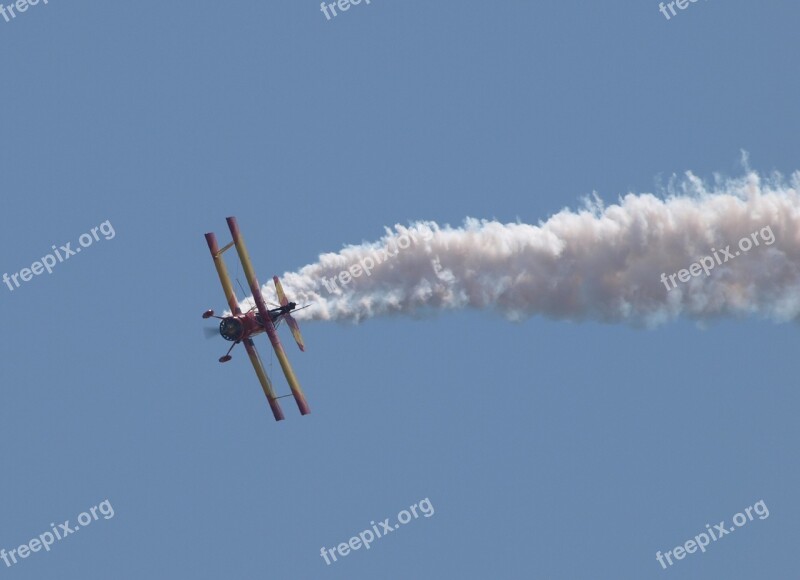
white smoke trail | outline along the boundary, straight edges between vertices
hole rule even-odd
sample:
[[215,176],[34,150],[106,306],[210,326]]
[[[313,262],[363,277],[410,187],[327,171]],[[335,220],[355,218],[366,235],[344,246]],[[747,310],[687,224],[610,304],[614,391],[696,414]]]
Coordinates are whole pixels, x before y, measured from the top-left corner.
[[[689,172],[661,198],[651,194],[628,194],[606,208],[596,196],[577,212],[565,209],[538,225],[467,219],[462,227],[439,226],[433,222],[417,222],[408,227],[397,225],[376,242],[348,246],[336,253],[322,254],[317,262],[282,276],[287,296],[300,304],[314,302],[314,306],[298,313],[298,319],[358,321],[385,314],[423,315],[434,310],[470,307],[494,309],[515,320],[539,314],[556,319],[626,322],[635,325],[653,325],[682,315],[699,320],[732,315],[755,315],[781,321],[796,319],[800,310],[800,171],[787,180],[778,175],[768,179],[750,171],[740,179],[716,178],[711,186]],[[711,254],[711,248],[735,248],[740,239],[769,226],[776,240],[771,246],[763,244],[738,257],[667,292],[661,273],[672,274]],[[358,275],[343,285],[340,273],[358,265],[351,272]],[[275,301],[273,284],[264,285],[265,298]],[[367,276],[362,270],[380,258]]]

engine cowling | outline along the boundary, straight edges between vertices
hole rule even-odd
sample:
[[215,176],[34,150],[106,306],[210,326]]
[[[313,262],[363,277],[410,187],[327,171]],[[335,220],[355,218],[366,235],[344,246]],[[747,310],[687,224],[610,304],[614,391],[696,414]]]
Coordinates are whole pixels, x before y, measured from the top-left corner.
[[229,317],[221,319],[220,326],[219,333],[226,340],[233,342],[237,342],[243,337],[244,327],[241,321],[234,317]]

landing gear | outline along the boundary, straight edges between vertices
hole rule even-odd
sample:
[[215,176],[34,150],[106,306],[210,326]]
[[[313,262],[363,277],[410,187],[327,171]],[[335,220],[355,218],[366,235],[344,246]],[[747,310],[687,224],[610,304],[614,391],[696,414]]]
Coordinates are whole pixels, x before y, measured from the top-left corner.
[[238,344],[239,344],[239,341],[235,341],[231,346],[227,352],[223,357],[219,358],[219,363],[224,363],[229,361],[233,358],[230,354],[234,347]]

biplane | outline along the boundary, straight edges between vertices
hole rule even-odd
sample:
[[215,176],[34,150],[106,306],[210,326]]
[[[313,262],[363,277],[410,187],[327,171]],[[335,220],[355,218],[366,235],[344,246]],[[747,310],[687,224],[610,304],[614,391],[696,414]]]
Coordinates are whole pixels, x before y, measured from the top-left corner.
[[[310,410],[302,389],[296,377],[277,334],[276,327],[285,320],[302,352],[306,349],[297,323],[291,313],[299,309],[295,303],[288,300],[277,276],[272,277],[281,306],[269,310],[260,289],[246,246],[234,216],[226,219],[233,240],[220,250],[214,232],[205,235],[231,314],[223,317],[216,316],[213,310],[208,310],[202,314],[204,319],[215,318],[220,320],[219,333],[224,339],[232,343],[227,353],[219,359],[220,363],[228,362],[232,358],[230,353],[236,345],[243,344],[268,401],[276,421],[284,420],[284,415],[274,389],[254,344],[253,337],[262,333],[266,333],[292,392],[294,398],[302,415],[310,414]],[[249,312],[241,312],[222,254],[233,247],[237,252],[255,304]]]

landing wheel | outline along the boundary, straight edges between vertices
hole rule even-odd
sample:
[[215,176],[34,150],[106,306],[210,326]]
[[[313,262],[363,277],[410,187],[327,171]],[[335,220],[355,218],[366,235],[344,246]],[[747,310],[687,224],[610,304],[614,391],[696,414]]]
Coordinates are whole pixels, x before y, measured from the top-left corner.
[[222,356],[219,360],[220,363],[224,363],[230,361],[232,358],[232,356],[228,355]]

